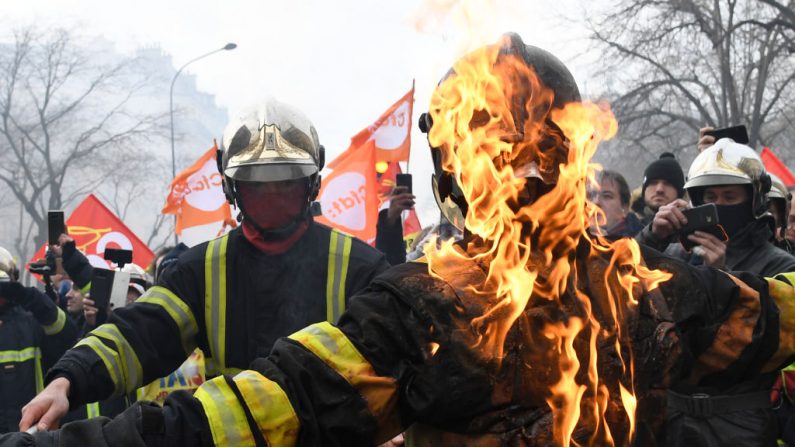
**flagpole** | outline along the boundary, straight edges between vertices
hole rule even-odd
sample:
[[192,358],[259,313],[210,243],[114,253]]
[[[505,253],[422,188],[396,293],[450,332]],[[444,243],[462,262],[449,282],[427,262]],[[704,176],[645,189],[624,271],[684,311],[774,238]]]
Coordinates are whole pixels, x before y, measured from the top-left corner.
[[[409,174],[410,172],[409,168],[410,164],[411,150],[411,138],[413,127],[413,123],[409,123],[409,136],[408,134],[409,142],[409,150],[408,157],[406,161],[406,173]],[[415,80],[413,77],[412,82],[412,87],[411,92],[412,90],[411,101],[411,111],[413,112],[414,95],[415,85]],[[410,118],[413,119],[413,117]]]
[[[172,79],[169,92],[170,125],[171,158],[172,170],[172,179],[176,177],[175,149],[174,128],[174,119],[173,94],[175,82],[183,70],[190,64],[213,54],[223,51],[227,51],[235,49],[237,45],[231,42],[222,47],[197,57],[187,62],[178,69]],[[177,216],[175,215],[174,219],[175,223],[174,242],[176,246],[178,243],[178,238],[176,232],[176,222]]]

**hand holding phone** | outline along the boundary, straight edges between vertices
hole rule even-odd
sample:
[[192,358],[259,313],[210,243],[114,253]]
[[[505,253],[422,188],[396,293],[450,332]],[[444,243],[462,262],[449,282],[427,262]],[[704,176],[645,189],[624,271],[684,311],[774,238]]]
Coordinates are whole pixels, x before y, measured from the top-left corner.
[[682,227],[679,231],[680,237],[680,241],[687,251],[691,251],[693,247],[698,244],[690,240],[689,236],[696,231],[700,231],[714,236],[722,242],[727,242],[729,238],[722,226],[720,224],[716,206],[711,203],[683,210],[682,211],[687,220],[687,224]]
[[396,175],[396,187],[405,187],[407,193],[412,193],[412,174],[407,174],[400,173]]
[[723,138],[729,138],[737,143],[744,144],[749,144],[749,138],[745,125],[738,125],[724,128],[709,130],[703,133],[706,135],[712,136],[716,142]]

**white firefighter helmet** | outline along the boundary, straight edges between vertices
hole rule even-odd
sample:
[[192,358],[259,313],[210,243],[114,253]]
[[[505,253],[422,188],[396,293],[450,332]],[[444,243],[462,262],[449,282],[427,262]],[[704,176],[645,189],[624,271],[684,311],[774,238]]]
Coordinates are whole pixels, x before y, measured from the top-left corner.
[[789,200],[790,194],[782,180],[774,174],[768,173],[771,179],[771,188],[768,194],[768,199],[776,199]]
[[142,295],[151,283],[147,274],[143,268],[134,263],[124,264],[120,271],[130,274],[130,280],[129,287],[135,289]]
[[293,107],[272,99],[264,101],[259,107],[241,113],[229,123],[224,132],[221,147],[223,153],[221,167],[224,176],[237,181],[266,182],[293,180],[317,175],[323,166],[324,150],[320,143],[315,127],[305,115]]
[[770,191],[771,181],[770,177],[766,172],[760,156],[749,146],[737,143],[730,139],[725,138],[718,141],[712,146],[701,152],[692,163],[688,172],[687,180],[684,186],[694,205],[702,205],[703,189],[710,186],[743,185],[749,185],[751,189],[753,216],[757,218],[762,217],[767,211],[766,195]]
[[13,257],[9,251],[4,248],[0,247],[0,282],[7,282],[12,281],[16,279],[16,263]]

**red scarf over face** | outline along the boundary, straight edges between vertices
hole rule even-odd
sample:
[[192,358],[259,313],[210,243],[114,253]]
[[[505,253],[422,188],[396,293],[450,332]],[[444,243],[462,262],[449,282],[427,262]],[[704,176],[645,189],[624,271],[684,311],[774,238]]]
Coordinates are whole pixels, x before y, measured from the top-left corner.
[[[299,224],[293,232],[284,239],[274,240],[265,240],[256,227],[266,230],[276,230],[289,224],[299,218],[304,209],[307,191],[307,184],[305,179],[293,181],[259,183],[243,182],[238,183],[238,189],[245,213],[242,229],[245,237],[261,251],[270,254],[282,254],[295,244],[308,229],[309,222],[305,220]],[[249,220],[257,224],[253,226]]]

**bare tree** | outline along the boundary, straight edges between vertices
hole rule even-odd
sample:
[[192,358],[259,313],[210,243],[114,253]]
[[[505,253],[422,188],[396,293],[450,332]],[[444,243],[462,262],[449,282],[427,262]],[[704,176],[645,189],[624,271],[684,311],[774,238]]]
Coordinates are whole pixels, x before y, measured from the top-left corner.
[[693,156],[699,128],[706,125],[721,127],[744,123],[749,129],[750,144],[755,147],[785,142],[793,129],[791,118],[795,81],[792,1],[752,0],[622,0],[603,16],[590,22],[592,37],[603,52],[601,73],[607,78],[605,95],[611,98],[620,128],[619,139],[608,148],[606,162],[626,166],[628,146],[649,154],[639,160],[645,164],[664,150],[680,154],[687,160]]
[[[26,232],[32,232],[37,245],[44,241],[46,233],[46,210],[61,209],[73,199],[95,190],[114,176],[126,153],[140,152],[147,138],[156,133],[159,116],[138,115],[130,103],[146,80],[133,70],[131,60],[111,61],[99,54],[90,54],[71,31],[63,30],[40,32],[32,27],[14,32],[12,44],[0,45],[0,155],[3,161],[0,171],[0,180],[20,203],[31,223]],[[21,227],[15,250],[22,255],[28,253],[30,238]]]

